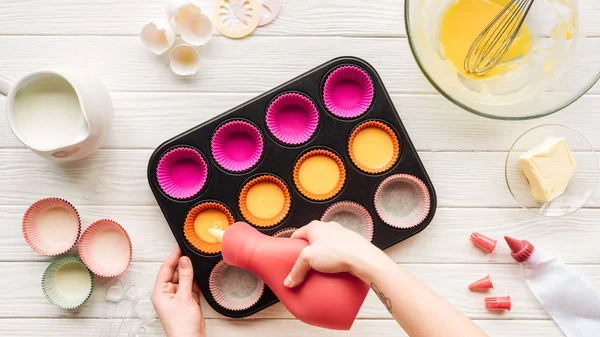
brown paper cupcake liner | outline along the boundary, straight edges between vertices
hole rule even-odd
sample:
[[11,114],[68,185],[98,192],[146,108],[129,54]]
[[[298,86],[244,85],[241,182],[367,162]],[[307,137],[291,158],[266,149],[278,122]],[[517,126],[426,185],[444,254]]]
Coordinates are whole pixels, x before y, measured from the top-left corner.
[[[81,232],[81,222],[79,214],[73,205],[64,199],[52,197],[38,200],[27,209],[22,220],[22,233],[27,244],[36,252],[42,255],[49,256],[57,256],[71,250],[76,244]],[[60,209],[68,213],[72,219],[71,228],[66,228],[64,219],[56,220],[61,222],[61,229],[65,232],[60,234],[60,240],[63,242],[57,242],[57,229],[49,231],[48,228],[41,228],[41,218],[53,209]]]
[[209,286],[210,292],[216,303],[227,310],[236,311],[245,310],[255,305],[261,297],[264,291],[264,282],[247,270],[229,265],[221,260],[214,268],[211,273],[209,279]]
[[[398,160],[400,152],[400,147],[398,139],[393,129],[381,122],[377,121],[368,121],[361,124],[355,128],[350,137],[348,143],[348,150],[349,156],[353,164],[360,170],[369,174],[379,174],[388,171],[395,165]],[[381,167],[371,167],[359,161],[354,154],[354,142],[358,134],[368,128],[377,128],[385,132],[391,139],[393,146],[393,152],[392,157],[386,164]]]
[[[324,201],[332,198],[339,194],[345,184],[346,176],[346,170],[342,159],[334,153],[330,151],[322,149],[315,150],[312,150],[302,155],[295,165],[293,175],[294,183],[299,192],[305,197],[311,200],[318,201]],[[327,193],[323,194],[314,194],[303,187],[299,178],[300,169],[303,164],[308,158],[319,155],[326,156],[334,160],[339,170],[339,179],[334,189]]]
[[189,244],[190,244],[196,249],[203,253],[210,254],[218,254],[221,250],[221,243],[211,243],[203,241],[196,233],[194,223],[198,215],[202,212],[208,210],[217,210],[223,213],[227,216],[229,222],[228,227],[234,223],[234,218],[232,214],[226,206],[217,202],[205,202],[195,206],[188,212],[184,225],[184,235]]
[[[78,245],[80,258],[89,269],[96,275],[107,278],[120,276],[126,271],[130,264],[132,259],[132,246],[130,238],[128,234],[122,226],[113,220],[105,219],[101,219],[91,224],[84,232]],[[122,240],[122,247],[117,247],[117,242],[114,234],[118,235]],[[112,257],[107,258],[107,255]]]
[[343,201],[334,204],[327,208],[321,217],[321,221],[326,222],[336,222],[346,228],[359,234],[369,241],[373,240],[374,227],[373,220],[367,209],[358,203],[349,201]]
[[429,213],[431,204],[430,194],[425,184],[417,177],[407,174],[397,174],[389,177],[382,181],[376,191],[374,201],[376,212],[383,222],[392,227],[402,229],[406,229],[418,226],[425,220]]
[[[242,216],[250,223],[258,227],[264,228],[273,227],[283,221],[289,212],[291,205],[291,198],[289,190],[282,180],[274,176],[269,175],[265,175],[253,179],[244,185],[240,193],[239,200],[239,206]],[[248,194],[251,189],[258,184],[265,182],[269,182],[278,186],[284,194],[284,205],[280,212],[274,217],[267,219],[260,218],[252,213],[247,206],[248,198]]]
[[292,227],[288,228],[287,228],[280,230],[273,234],[274,237],[283,238],[290,238],[294,232],[298,230],[298,228]]

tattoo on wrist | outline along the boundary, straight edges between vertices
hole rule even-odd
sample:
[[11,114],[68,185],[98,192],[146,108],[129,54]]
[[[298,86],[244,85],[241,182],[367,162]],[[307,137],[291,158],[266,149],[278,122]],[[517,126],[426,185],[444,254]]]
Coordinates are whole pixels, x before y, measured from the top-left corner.
[[391,300],[384,295],[378,288],[374,283],[371,283],[371,288],[378,297],[380,300],[384,305],[390,314],[392,314],[392,304]]

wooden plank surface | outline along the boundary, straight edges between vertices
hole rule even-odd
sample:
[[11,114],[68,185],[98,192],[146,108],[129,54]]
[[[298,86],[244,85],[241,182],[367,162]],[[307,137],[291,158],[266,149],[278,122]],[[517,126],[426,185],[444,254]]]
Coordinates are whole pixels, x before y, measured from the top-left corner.
[[[38,199],[49,196],[62,197],[77,205],[109,205],[120,206],[135,205],[144,206],[157,204],[148,186],[146,169],[152,150],[100,150],[93,155],[75,164],[53,165],[27,150],[10,149],[0,151],[0,169],[4,174],[0,175],[0,183],[4,193],[0,194],[0,204],[9,205],[27,205]],[[439,207],[519,207],[507,188],[504,172],[504,166],[507,154],[503,152],[468,152],[421,152],[420,156],[433,182],[437,194]],[[588,153],[575,154],[581,167],[597,165],[596,158]],[[598,207],[600,203],[600,193],[595,193],[585,207]],[[24,186],[21,179],[26,179],[28,185]]]
[[[404,267],[470,317],[476,319],[510,320],[521,319],[532,319],[543,320],[550,319],[540,304],[535,299],[521,279],[519,266],[515,264],[509,265],[445,264],[411,264]],[[21,263],[5,263],[0,263],[0,269],[9,274],[0,279],[0,286],[7,289],[13,284],[20,284],[19,287],[0,293],[0,317],[66,318],[70,317],[91,318],[103,317],[107,307],[103,291],[95,291],[89,303],[74,312],[66,312],[56,308],[44,298],[39,283],[47,263],[35,262]],[[132,264],[128,272],[121,278],[126,286],[136,285],[141,298],[149,298],[160,263],[144,263],[138,262]],[[359,319],[368,318],[387,319],[392,318],[375,295],[370,292],[359,314]],[[489,312],[484,308],[483,301],[486,296],[507,296],[512,296],[513,307],[511,311],[501,315]],[[600,267],[593,265],[571,265],[572,269],[578,273],[596,287],[600,286]],[[466,285],[490,273],[496,288],[488,294],[471,293]],[[250,319],[262,318],[279,319],[292,317],[280,303],[254,315]],[[215,318],[222,318],[205,303],[203,306],[206,317]],[[106,284],[107,280],[97,278],[99,290]]]
[[[309,327],[295,320],[247,320],[237,321],[208,319],[205,324],[211,336],[277,337],[292,337],[310,335],[325,337],[370,337],[375,335],[385,337],[406,337],[395,321],[387,320],[363,320],[355,322],[351,331],[331,331]],[[61,337],[66,335],[82,337],[92,336],[99,320],[74,319],[0,319],[0,330],[4,332],[10,331],[10,336],[16,337],[38,335]],[[518,336],[523,337],[562,337],[563,335],[552,321],[496,321],[484,320],[475,322],[492,337]],[[165,336],[158,322],[154,322],[148,326],[145,336]],[[137,322],[128,322],[130,326]]]
[[[415,264],[421,263],[502,264],[511,264],[515,261],[510,257],[508,248],[501,238],[505,235],[527,238],[541,248],[549,249],[558,254],[568,263],[577,264],[596,264],[600,255],[600,227],[597,223],[600,216],[600,209],[585,209],[567,219],[553,219],[549,220],[535,217],[520,209],[506,209],[440,208],[431,225],[422,233],[385,251],[397,262]],[[123,225],[132,238],[134,251],[133,260],[137,262],[161,262],[167,257],[175,246],[175,241],[167,224],[157,206],[80,206],[78,210],[85,228],[94,221],[107,216]],[[20,225],[26,206],[0,206],[0,227],[5,229],[0,239],[0,261],[8,262],[27,261],[50,261],[51,259],[36,254],[24,243]],[[500,240],[494,254],[488,255],[475,248],[469,240],[469,234],[475,230]],[[573,238],[565,243],[564,237]]]
[[[434,93],[435,91],[416,65],[411,51],[405,38],[352,38],[336,36],[318,37],[254,37],[237,41],[221,37],[215,38],[200,50],[200,68],[195,78],[182,78],[172,73],[169,67],[167,55],[157,56],[147,51],[138,37],[129,36],[0,36],[0,61],[11,66],[1,68],[5,75],[18,78],[38,69],[58,64],[68,64],[83,67],[87,72],[101,80],[110,91],[158,92],[224,92],[231,93],[248,92],[257,93],[266,91],[295,77],[335,57],[350,55],[363,58],[377,69],[390,93]],[[595,65],[595,57],[600,51],[600,38],[589,39],[586,53],[578,55],[580,64]],[[575,68],[573,77],[591,78],[590,67],[583,69]],[[560,91],[580,89],[569,87],[570,82],[555,88]],[[598,85],[592,90],[598,93]]]
[[[564,110],[543,119],[518,122],[490,120],[473,115],[457,107],[438,94],[393,94],[392,100],[417,149],[423,151],[506,151],[523,132],[541,124],[563,124],[575,129],[587,138],[596,150],[600,150],[600,134],[596,131],[600,126],[600,110],[593,107],[600,106],[600,95],[587,95]],[[154,149],[166,140],[214,117],[256,96],[256,94],[192,93],[112,93],[115,110],[114,124],[103,149]],[[11,133],[5,117],[5,98],[0,95],[0,148],[25,148]]]

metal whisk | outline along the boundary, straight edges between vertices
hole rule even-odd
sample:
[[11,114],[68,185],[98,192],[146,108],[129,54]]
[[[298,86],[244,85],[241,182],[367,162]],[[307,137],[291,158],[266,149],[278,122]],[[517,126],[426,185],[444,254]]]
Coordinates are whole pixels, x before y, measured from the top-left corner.
[[531,8],[534,0],[511,0],[502,10],[479,35],[472,44],[465,59],[464,66],[465,70],[469,73],[480,76],[484,75],[493,69],[502,59],[509,49],[523,25],[526,16]]

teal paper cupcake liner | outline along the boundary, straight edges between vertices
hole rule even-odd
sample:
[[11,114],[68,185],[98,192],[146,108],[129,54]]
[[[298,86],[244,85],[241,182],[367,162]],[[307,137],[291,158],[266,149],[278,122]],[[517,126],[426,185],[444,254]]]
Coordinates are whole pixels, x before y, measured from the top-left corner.
[[[92,294],[94,286],[94,279],[92,273],[79,258],[73,257],[62,257],[52,262],[45,270],[42,280],[42,289],[45,296],[51,303],[60,308],[66,310],[73,310],[82,306],[88,301]],[[60,283],[65,281],[65,285]]]

